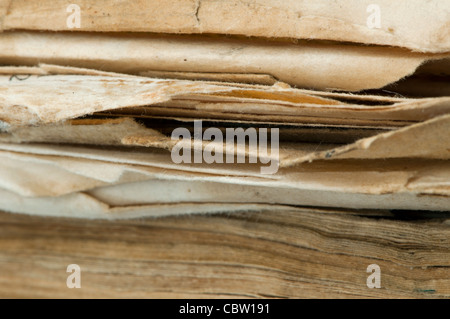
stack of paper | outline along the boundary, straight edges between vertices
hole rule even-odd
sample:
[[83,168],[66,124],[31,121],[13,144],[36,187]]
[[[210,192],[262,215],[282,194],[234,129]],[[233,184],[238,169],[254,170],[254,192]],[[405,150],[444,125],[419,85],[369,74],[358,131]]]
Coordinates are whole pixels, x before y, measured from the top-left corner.
[[123,218],[191,213],[206,213],[289,208],[295,206],[448,211],[450,205],[450,1],[435,0],[369,1],[354,0],[320,1],[233,0],[107,1],[12,1],[0,0],[0,210],[32,214],[94,218]]

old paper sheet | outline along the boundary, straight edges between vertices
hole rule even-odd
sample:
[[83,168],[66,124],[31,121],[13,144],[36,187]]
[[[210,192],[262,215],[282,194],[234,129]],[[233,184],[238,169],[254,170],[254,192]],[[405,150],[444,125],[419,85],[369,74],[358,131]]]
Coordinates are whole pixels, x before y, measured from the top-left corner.
[[167,0],[163,2],[156,0],[141,0],[129,2],[102,0],[80,0],[76,2],[80,10],[80,29],[68,29],[67,20],[73,11],[67,12],[67,7],[74,2],[67,0],[53,1],[13,0],[0,0],[0,22],[3,30],[20,29],[65,31],[70,30],[105,32],[130,31],[134,32],[227,34],[271,38],[318,39],[405,47],[416,51],[429,52],[450,52],[450,2],[441,0],[422,1],[418,0],[398,0],[393,3],[389,0],[379,0],[375,2],[368,0],[339,0],[331,2],[327,0],[288,0],[284,1],[270,0],[230,0],[226,1],[208,0]]
[[449,54],[425,54],[392,47],[379,47],[332,43],[323,43],[302,41],[296,44],[281,42],[269,42],[258,39],[235,39],[224,37],[196,36],[180,36],[137,34],[45,33],[33,32],[0,32],[0,59],[4,64],[29,65],[44,63],[83,67],[122,73],[137,74],[148,71],[158,71],[265,74],[292,85],[311,89],[356,91],[381,88],[414,73],[417,68],[427,61],[449,58]]

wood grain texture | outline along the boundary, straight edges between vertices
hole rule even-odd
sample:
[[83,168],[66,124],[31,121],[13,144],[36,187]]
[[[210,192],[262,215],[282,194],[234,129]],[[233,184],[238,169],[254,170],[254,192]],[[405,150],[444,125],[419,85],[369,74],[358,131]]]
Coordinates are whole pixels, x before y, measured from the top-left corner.
[[[93,221],[35,217],[0,212],[0,297],[85,298],[117,297],[122,298],[232,298],[236,297],[325,298],[400,298],[450,298],[450,221],[445,213],[421,214],[406,212],[399,215],[381,211],[347,211],[306,209],[294,212],[268,212],[185,216],[165,218],[110,221]],[[375,263],[381,267],[381,289],[370,289],[366,287],[367,266]],[[66,288],[67,266],[75,263],[81,266],[81,289]]]

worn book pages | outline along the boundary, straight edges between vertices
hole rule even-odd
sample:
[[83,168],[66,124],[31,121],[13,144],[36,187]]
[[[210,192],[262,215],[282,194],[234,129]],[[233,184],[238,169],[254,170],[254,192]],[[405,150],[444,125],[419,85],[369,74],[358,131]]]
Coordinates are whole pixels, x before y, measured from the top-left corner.
[[[264,74],[298,87],[321,90],[335,90],[356,91],[381,88],[411,75],[424,63],[437,63],[443,59],[447,62],[450,53],[442,54],[430,54],[416,53],[397,48],[364,46],[335,43],[323,43],[302,41],[296,44],[281,42],[274,42],[258,39],[236,39],[224,37],[198,36],[180,36],[137,34],[48,33],[33,32],[0,32],[0,60],[3,64],[28,65],[43,63],[92,68],[107,71],[134,74],[146,74],[150,71],[191,72],[200,72],[199,77],[202,78],[204,73],[213,73]],[[428,72],[432,73],[434,69],[430,68]]]
[[[0,291],[0,298],[72,298],[76,295],[85,298],[232,298],[416,298],[420,299],[437,298],[448,299],[450,295],[448,268],[450,264],[450,225],[445,213],[421,212],[392,212],[384,210],[357,210],[301,207],[289,210],[269,209],[263,211],[155,218],[144,218],[112,221],[67,219],[0,213],[3,239],[0,243],[0,272],[3,276]],[[82,289],[67,289],[65,267],[74,262],[75,257],[79,265],[89,265],[82,268]],[[368,289],[365,284],[370,273],[366,273],[366,266],[372,262],[378,263],[382,272],[382,289]]]
[[219,298],[234,296],[246,298],[377,297],[449,298],[450,227],[450,0],[132,0],[0,0],[0,273],[0,296],[124,297]]
[[[218,120],[229,119],[234,109],[240,121],[247,115],[249,120],[265,113],[275,123],[286,123],[286,119],[293,121],[292,116],[301,116],[303,123],[316,120],[315,126],[310,126],[309,130],[320,132],[324,123],[331,124],[330,119],[334,119],[335,128],[354,130],[368,130],[379,126],[369,127],[369,123],[383,125],[386,132],[372,132],[373,136],[342,146],[333,145],[337,139],[330,139],[310,144],[283,143],[278,155],[280,167],[289,166],[317,159],[366,158],[398,158],[403,157],[418,158],[448,159],[448,145],[446,137],[449,133],[448,98],[409,99],[401,98],[382,98],[336,93],[322,94],[318,92],[294,89],[280,85],[268,86],[224,85],[220,83],[195,81],[153,79],[102,72],[98,74],[84,69],[62,68],[46,65],[39,68],[0,68],[4,74],[0,78],[6,84],[0,117],[4,124],[0,140],[11,142],[37,142],[106,145],[131,145],[145,147],[155,147],[170,150],[179,142],[171,139],[156,128],[147,127],[124,117],[152,117],[152,104],[158,105],[162,115],[177,116],[176,107],[201,111],[197,116],[209,116]],[[200,147],[214,146],[215,151],[226,154],[227,150],[223,143],[203,142]],[[230,152],[236,155],[242,154],[248,157],[252,154],[249,148],[237,146]],[[63,122],[74,118],[97,114],[96,119]],[[210,101],[216,113],[206,112],[212,109],[202,107]],[[70,108],[64,108],[67,98],[72,100]],[[186,140],[184,145],[191,147],[192,141]],[[248,109],[242,107],[245,100],[249,105]],[[279,116],[285,112],[285,119],[281,120]],[[24,75],[27,71],[38,75]],[[362,122],[349,121],[351,117]],[[82,95],[82,100],[72,99]],[[354,133],[355,138],[362,133]],[[422,147],[414,147],[419,142]],[[370,101],[369,106],[363,103]]]
[[[316,91],[294,89],[279,83],[272,86],[238,84],[234,85],[212,82],[158,79],[107,73],[87,74],[85,69],[69,68],[55,71],[49,74],[50,65],[43,68],[35,68],[32,72],[44,74],[30,74],[30,68],[0,68],[0,81],[4,86],[4,93],[1,97],[0,120],[11,125],[23,125],[52,123],[100,112],[105,116],[124,115],[128,116],[145,117],[159,110],[155,115],[178,116],[177,109],[182,109],[194,117],[201,118],[203,114],[210,114],[211,118],[242,120],[248,115],[248,120],[254,119],[258,116],[266,115],[266,122],[284,116],[284,122],[295,122],[295,117],[300,117],[302,122],[337,124],[374,125],[395,126],[403,126],[449,113],[449,97],[418,99],[380,97],[367,95],[353,95],[342,93],[324,93]],[[66,108],[67,99],[71,100],[71,108]],[[232,115],[240,113],[237,118]]]
[[405,47],[414,51],[429,52],[450,52],[450,2],[446,0],[423,1],[419,0],[397,0],[394,5],[390,0],[380,0],[375,3],[369,0],[338,0],[331,3],[327,0],[308,1],[304,0],[299,1],[255,0],[248,1],[238,0],[223,1],[211,0],[172,0],[163,2],[156,0],[141,0],[131,2],[100,0],[81,0],[76,2],[81,17],[79,28],[73,29],[66,23],[72,11],[66,9],[73,3],[68,0],[53,1],[11,0],[1,0],[0,5],[1,30],[25,29],[32,30],[115,32],[122,31],[141,32],[227,34],[271,38],[314,39]]
[[[204,212],[204,204],[209,204],[208,209],[215,206],[228,210],[253,210],[251,205],[258,204],[254,209],[261,209],[262,205],[306,206],[325,205],[331,207],[445,210],[448,204],[448,188],[449,166],[447,162],[438,161],[410,160],[406,164],[403,160],[319,162],[281,170],[274,176],[263,176],[247,165],[221,166],[208,165],[188,166],[172,164],[168,154],[148,151],[143,153],[137,150],[100,150],[89,148],[66,146],[1,144],[2,176],[1,188],[5,194],[1,202],[1,209],[34,214],[54,215],[91,218],[120,218],[166,214],[166,208],[171,205],[199,203],[183,213]],[[25,182],[30,174],[39,180],[35,185]],[[167,213],[177,214],[182,212],[176,209]],[[8,174],[13,166],[16,173]]]
[[[445,115],[422,123],[360,139],[355,142],[343,146],[330,142],[302,143],[282,142],[278,153],[260,155],[257,150],[252,150],[246,145],[234,145],[233,149],[227,149],[226,142],[206,141],[200,141],[200,149],[212,148],[219,154],[231,153],[237,156],[241,154],[246,157],[253,156],[262,159],[277,159],[281,167],[291,166],[300,163],[323,159],[331,160],[348,159],[419,158],[442,159],[450,159],[449,149],[450,145],[446,137],[450,135],[450,115]],[[38,127],[16,127],[0,135],[0,141],[4,142],[25,143],[33,142],[63,144],[107,145],[122,145],[161,148],[171,151],[176,147],[194,148],[195,140],[174,140],[155,129],[149,129],[128,118],[113,120],[109,119],[101,120],[75,120],[56,125],[46,125]]]
[[[28,26],[13,27],[14,15],[31,5],[28,1],[10,2],[3,17],[3,30],[0,37],[0,210],[30,214],[84,218],[128,218],[200,213],[258,211],[268,209],[283,211],[303,206],[366,209],[446,211],[450,205],[450,99],[449,95],[450,54],[439,41],[399,43],[394,46],[366,46],[379,41],[372,38],[364,42],[343,39],[336,30],[332,42],[299,40],[293,43],[280,33],[280,39],[269,39],[268,35],[245,33],[257,37],[228,37],[226,32],[197,30],[162,33],[126,33],[108,29],[115,17],[104,18],[105,28],[96,28],[94,32],[48,32],[49,28],[37,33],[32,17]],[[245,136],[251,129],[268,137],[265,151],[247,144]],[[243,139],[216,138],[237,127],[245,134]],[[194,162],[178,162],[173,156],[179,151],[193,153]],[[176,129],[183,129],[189,138],[173,137]],[[202,136],[208,129],[215,129],[214,138]],[[399,34],[395,41],[406,41],[406,34]],[[176,35],[167,33],[208,33]],[[427,32],[437,31],[434,24]],[[212,157],[205,162],[207,151]]]

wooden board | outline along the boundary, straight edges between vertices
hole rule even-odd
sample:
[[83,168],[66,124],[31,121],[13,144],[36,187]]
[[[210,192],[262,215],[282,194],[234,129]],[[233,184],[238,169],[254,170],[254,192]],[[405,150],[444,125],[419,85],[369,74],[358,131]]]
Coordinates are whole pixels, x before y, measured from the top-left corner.
[[[295,211],[202,215],[149,219],[106,221],[96,221],[35,217],[17,214],[0,213],[0,297],[52,298],[103,298],[107,297],[124,298],[299,298],[399,298],[450,298],[450,221],[448,213],[428,213],[406,212],[394,215],[386,211],[346,211],[306,208]],[[69,264],[78,264],[81,268],[81,289],[68,289],[66,285],[67,274],[66,269]],[[381,288],[369,289],[365,283],[369,275],[366,271],[369,264],[378,264],[381,270]]]

